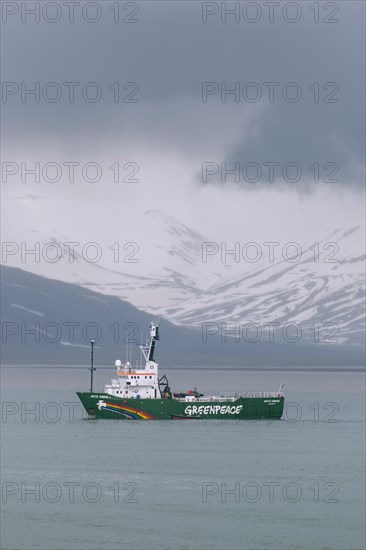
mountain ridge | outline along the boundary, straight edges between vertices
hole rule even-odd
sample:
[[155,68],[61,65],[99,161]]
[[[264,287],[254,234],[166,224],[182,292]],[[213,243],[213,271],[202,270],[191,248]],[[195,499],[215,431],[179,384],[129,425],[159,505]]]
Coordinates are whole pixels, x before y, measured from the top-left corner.
[[[134,360],[139,358],[138,345],[146,340],[151,315],[116,297],[98,293],[76,285],[42,277],[20,269],[1,266],[1,317],[2,339],[1,354],[2,364],[25,365],[88,364],[90,355],[90,339],[95,337],[95,324],[100,328],[100,338],[96,338],[96,359],[99,364],[109,364],[112,368],[116,358],[124,358],[127,351],[134,350]],[[295,344],[276,339],[272,344],[264,339],[256,343],[244,341],[236,342],[229,333],[223,342],[221,333],[208,330],[205,338],[203,332],[197,329],[178,326],[161,317],[161,329],[162,339],[158,349],[158,360],[163,367],[194,366],[253,368],[272,368],[276,367],[303,368],[316,366],[335,367],[347,367],[364,365],[363,347],[338,344],[331,345],[301,341]]]

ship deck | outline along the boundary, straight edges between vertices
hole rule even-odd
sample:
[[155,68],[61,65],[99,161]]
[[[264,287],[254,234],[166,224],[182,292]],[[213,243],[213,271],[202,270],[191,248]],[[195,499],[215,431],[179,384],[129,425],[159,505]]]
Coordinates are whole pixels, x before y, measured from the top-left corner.
[[[279,392],[244,392],[240,393],[236,392],[230,393],[220,394],[220,396],[206,396],[198,397],[192,396],[192,401],[207,402],[233,402],[240,398],[280,398],[284,396],[284,394]],[[182,402],[187,402],[186,397],[180,398],[173,397],[174,400]]]

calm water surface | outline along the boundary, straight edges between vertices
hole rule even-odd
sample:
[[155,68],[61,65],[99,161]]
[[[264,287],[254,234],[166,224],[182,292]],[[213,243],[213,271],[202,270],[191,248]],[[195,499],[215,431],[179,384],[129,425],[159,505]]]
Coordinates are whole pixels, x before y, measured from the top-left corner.
[[[240,390],[275,391],[284,380],[287,403],[282,421],[162,421],[158,422],[90,420],[84,418],[75,393],[78,388],[87,389],[87,371],[78,369],[48,369],[2,368],[2,546],[4,550],[27,549],[203,549],[327,549],[365,549],[365,405],[364,374],[355,372],[248,372],[196,369],[167,371],[173,389],[185,390],[196,385],[204,394]],[[114,371],[99,369],[96,374],[96,387],[101,390]]]

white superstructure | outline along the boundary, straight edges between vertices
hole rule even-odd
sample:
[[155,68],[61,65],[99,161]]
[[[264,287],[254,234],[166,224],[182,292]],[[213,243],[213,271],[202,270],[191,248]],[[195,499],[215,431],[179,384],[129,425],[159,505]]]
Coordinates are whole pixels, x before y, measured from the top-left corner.
[[150,324],[150,337],[145,346],[140,346],[140,348],[145,360],[145,367],[132,367],[129,361],[123,363],[119,360],[115,361],[117,379],[111,379],[111,384],[105,385],[105,392],[111,395],[121,398],[158,398],[162,397],[159,386],[158,369],[158,365],[154,360],[155,343],[159,340],[159,326],[157,321],[153,320]]

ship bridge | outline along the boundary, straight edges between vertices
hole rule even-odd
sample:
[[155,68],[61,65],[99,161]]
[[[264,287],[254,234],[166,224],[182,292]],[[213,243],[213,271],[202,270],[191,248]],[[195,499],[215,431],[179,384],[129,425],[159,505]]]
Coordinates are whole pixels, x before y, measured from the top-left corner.
[[158,365],[154,360],[154,354],[155,344],[159,339],[158,323],[155,320],[150,323],[150,338],[145,345],[140,346],[141,353],[145,360],[145,366],[139,366],[133,367],[129,361],[123,363],[118,358],[115,363],[117,379],[112,379],[111,384],[105,385],[105,392],[111,395],[115,395],[119,397],[134,398],[160,398],[162,397],[159,385],[158,372]]

